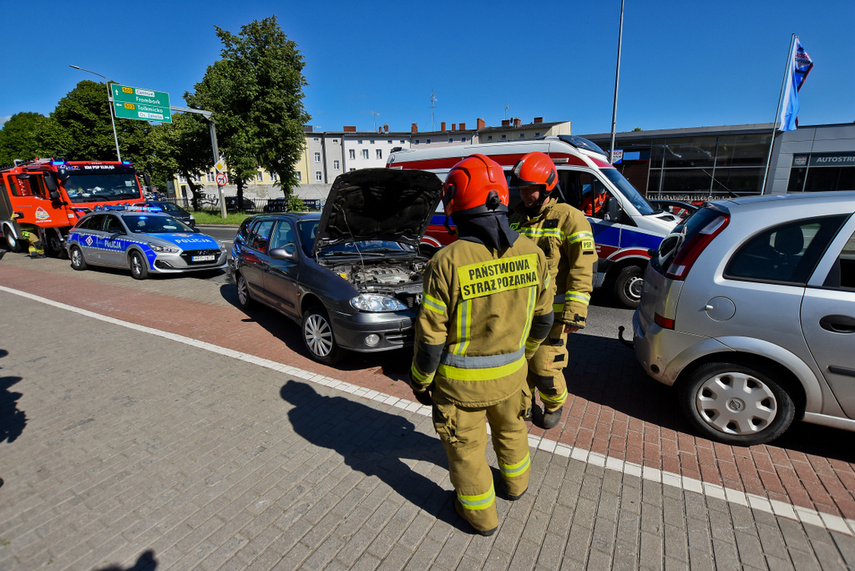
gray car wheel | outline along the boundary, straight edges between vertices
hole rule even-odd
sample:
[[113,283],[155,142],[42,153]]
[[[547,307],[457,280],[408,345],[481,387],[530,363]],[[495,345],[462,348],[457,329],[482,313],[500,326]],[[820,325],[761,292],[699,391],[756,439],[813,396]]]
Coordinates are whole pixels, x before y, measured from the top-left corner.
[[741,365],[725,363],[709,363],[698,368],[679,386],[679,393],[681,408],[693,425],[707,437],[729,444],[748,446],[768,442],[780,436],[791,424],[795,415],[795,404],[789,393],[765,371]]
[[244,310],[249,309],[253,306],[253,301],[249,293],[247,281],[242,274],[237,274],[236,285],[237,289],[238,301],[239,306]]
[[302,321],[302,332],[303,340],[313,359],[325,364],[334,364],[342,358],[342,351],[335,339],[331,324],[325,310],[318,306],[312,306],[305,311]]
[[134,279],[143,280],[149,277],[149,272],[147,262],[141,253],[134,251],[130,253],[129,259],[129,263],[132,276]]
[[79,271],[82,270],[86,270],[88,266],[85,260],[80,248],[74,245],[71,249],[69,254],[72,268]]

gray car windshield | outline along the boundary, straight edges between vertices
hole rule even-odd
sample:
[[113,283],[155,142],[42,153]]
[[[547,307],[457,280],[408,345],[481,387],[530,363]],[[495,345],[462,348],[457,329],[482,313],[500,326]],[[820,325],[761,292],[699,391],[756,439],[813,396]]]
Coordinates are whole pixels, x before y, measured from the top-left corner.
[[137,200],[141,198],[141,192],[134,173],[100,173],[96,174],[82,173],[72,173],[64,184],[65,189],[70,200],[75,203],[103,202],[121,200]]
[[180,221],[174,218],[166,216],[130,215],[124,215],[122,218],[129,230],[134,233],[144,233],[148,234],[167,233],[179,233],[183,232],[194,233],[194,230]]

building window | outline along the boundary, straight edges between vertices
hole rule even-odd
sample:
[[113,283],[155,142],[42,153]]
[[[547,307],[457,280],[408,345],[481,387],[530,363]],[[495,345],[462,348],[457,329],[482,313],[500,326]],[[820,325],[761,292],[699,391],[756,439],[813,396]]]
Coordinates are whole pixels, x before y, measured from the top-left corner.
[[453,138],[449,138],[448,141],[449,143],[453,143]]
[[356,170],[355,168],[349,168],[349,172],[352,172]]
[[314,158],[315,162],[320,162],[321,160],[321,153],[319,152],[315,152],[314,154]]
[[414,143],[416,144],[420,144],[420,140],[416,139]]
[[262,171],[258,171],[257,174],[256,179],[258,182],[262,182],[263,180],[263,175]]
[[298,171],[294,174],[296,174],[296,179],[298,182],[302,182],[302,173],[299,171]]
[[355,160],[356,157],[354,149],[350,149],[349,152],[349,157],[351,160]]
[[502,140],[506,140],[507,136],[506,135],[502,135],[501,138]]
[[426,141],[426,144],[430,144],[431,142],[430,138],[429,140],[428,138]]
[[338,139],[333,139],[333,144],[338,144]]
[[211,183],[215,182],[215,176],[213,172],[214,171],[208,171],[207,174],[207,182]]
[[319,142],[319,138],[317,137],[315,137],[313,138],[314,142]]
[[270,173],[271,182],[277,182],[278,180],[278,174],[274,172]]
[[519,138],[522,139],[526,138],[525,137],[525,133],[520,133],[520,134]]
[[380,149],[376,149],[376,158],[378,159],[382,159],[382,150]]
[[315,176],[315,180],[319,182],[320,182],[323,180],[321,171],[316,171]]
[[362,152],[362,158],[364,159],[368,159],[369,157],[369,153],[368,149],[363,149]]
[[493,140],[493,136],[491,135],[489,136],[488,137],[488,141],[492,141]]
[[370,140],[370,144],[373,145],[375,144],[375,140]]
[[535,136],[536,138],[541,136],[541,133],[537,132],[536,134],[535,132]]
[[338,160],[334,160],[333,162],[333,166],[334,170],[340,170],[340,161]]
[[179,182],[182,183],[187,183],[187,177],[184,175],[179,175],[178,178]]

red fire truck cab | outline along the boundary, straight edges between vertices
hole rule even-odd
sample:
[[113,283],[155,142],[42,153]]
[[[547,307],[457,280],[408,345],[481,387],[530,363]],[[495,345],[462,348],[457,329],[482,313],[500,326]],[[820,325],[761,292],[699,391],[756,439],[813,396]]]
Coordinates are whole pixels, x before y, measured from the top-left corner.
[[22,250],[21,225],[33,225],[42,229],[46,252],[55,256],[64,256],[64,242],[69,229],[86,213],[110,205],[126,205],[143,200],[143,191],[135,170],[130,162],[102,161],[66,161],[58,159],[37,159],[15,162],[15,166],[0,168],[0,232],[9,251],[18,251]]

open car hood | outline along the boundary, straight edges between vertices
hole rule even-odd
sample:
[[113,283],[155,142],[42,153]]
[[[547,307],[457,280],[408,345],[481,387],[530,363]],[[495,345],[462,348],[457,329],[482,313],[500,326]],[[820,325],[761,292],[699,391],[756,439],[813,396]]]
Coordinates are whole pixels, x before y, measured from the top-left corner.
[[373,168],[353,171],[338,176],[334,181],[321,216],[314,246],[314,254],[325,248],[348,242],[370,240],[388,240],[408,244],[417,248],[441,197],[442,182],[435,174],[423,171]]

